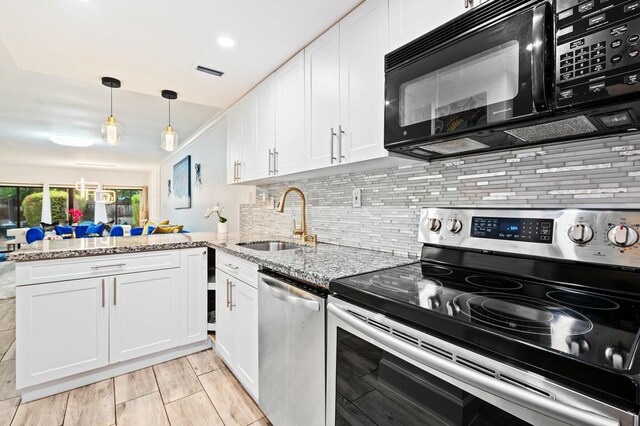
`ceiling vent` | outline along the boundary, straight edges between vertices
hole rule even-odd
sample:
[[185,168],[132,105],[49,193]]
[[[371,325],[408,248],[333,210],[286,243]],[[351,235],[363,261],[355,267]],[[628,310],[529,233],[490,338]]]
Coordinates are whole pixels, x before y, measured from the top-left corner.
[[196,70],[213,75],[219,77],[220,77],[225,73],[223,72],[202,66],[198,66],[197,65]]

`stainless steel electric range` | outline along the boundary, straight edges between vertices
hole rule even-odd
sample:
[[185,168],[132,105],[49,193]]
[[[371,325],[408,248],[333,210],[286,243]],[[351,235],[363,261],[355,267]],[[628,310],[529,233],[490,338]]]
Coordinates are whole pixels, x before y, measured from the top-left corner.
[[422,210],[418,240],[424,243],[421,260],[413,264],[335,280],[330,285],[331,294],[327,307],[327,424],[552,425],[637,425],[640,405],[640,356],[636,356],[640,327],[640,211],[583,210],[429,209]]

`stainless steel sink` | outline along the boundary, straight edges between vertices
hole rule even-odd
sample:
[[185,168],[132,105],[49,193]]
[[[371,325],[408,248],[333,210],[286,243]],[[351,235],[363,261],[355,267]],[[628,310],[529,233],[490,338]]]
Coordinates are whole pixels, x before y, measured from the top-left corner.
[[260,242],[240,243],[237,245],[254,250],[263,251],[271,251],[269,252],[278,251],[296,249],[301,247],[300,245],[283,242],[277,241],[270,241],[266,242]]

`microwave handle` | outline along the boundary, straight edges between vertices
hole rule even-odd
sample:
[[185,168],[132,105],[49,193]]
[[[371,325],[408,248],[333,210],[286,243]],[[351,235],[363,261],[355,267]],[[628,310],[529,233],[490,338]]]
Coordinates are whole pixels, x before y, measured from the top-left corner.
[[532,63],[532,86],[533,100],[537,112],[545,111],[549,109],[546,90],[546,79],[545,70],[546,66],[545,59],[545,52],[547,44],[547,33],[546,35],[549,4],[545,2],[535,7],[533,13]]

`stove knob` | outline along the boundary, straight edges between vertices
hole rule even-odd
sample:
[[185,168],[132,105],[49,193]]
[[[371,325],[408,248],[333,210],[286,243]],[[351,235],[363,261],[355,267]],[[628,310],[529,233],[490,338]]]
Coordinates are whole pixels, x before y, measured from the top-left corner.
[[427,221],[427,227],[430,231],[435,232],[439,231],[441,227],[441,221],[435,218],[428,218]]
[[427,298],[427,308],[431,310],[437,310],[440,306],[441,303],[439,298],[436,296],[432,296]]
[[594,234],[592,228],[588,225],[580,223],[574,225],[569,228],[569,237],[574,243],[579,244],[585,244],[589,242],[593,239]]
[[638,240],[638,232],[633,228],[624,225],[620,225],[610,229],[608,233],[608,238],[611,243],[619,247],[629,247],[634,245]]
[[449,301],[446,303],[447,315],[452,316],[456,315],[460,313],[460,309],[458,305],[456,305],[453,301]]
[[584,337],[580,336],[569,336],[566,338],[566,342],[569,348],[569,352],[574,356],[578,356],[589,351],[590,347],[589,343]]
[[459,233],[462,229],[463,225],[461,221],[457,219],[451,219],[448,221],[447,228],[448,230],[455,234]]
[[605,352],[606,359],[610,362],[610,366],[616,369],[623,369],[625,361],[625,355],[624,351],[617,347],[608,347]]

